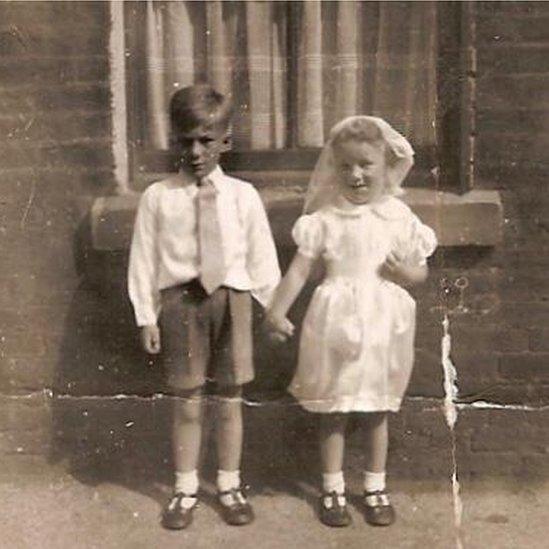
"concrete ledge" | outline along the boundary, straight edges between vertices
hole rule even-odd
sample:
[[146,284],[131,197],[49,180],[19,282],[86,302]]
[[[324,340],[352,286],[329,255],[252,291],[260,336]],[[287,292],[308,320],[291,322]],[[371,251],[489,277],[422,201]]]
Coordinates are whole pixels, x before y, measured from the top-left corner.
[[[462,195],[428,189],[410,188],[403,198],[423,221],[435,229],[441,246],[494,246],[502,240],[503,210],[498,191],[474,190]],[[301,212],[308,173],[283,172],[255,174],[251,173],[239,174],[242,178],[253,181],[256,185],[264,201],[273,225],[273,231],[278,241],[282,243],[289,242],[289,227]],[[139,192],[125,195],[100,197],[93,204],[91,214],[92,242],[94,249],[101,251],[119,251],[129,248],[134,217],[140,196]]]

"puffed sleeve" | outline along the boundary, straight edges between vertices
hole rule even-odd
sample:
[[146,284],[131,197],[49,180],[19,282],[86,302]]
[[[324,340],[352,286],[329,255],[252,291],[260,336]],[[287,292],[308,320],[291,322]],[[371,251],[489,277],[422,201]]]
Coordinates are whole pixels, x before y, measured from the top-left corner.
[[298,252],[306,257],[313,258],[317,258],[322,252],[324,245],[324,234],[322,221],[316,213],[301,216],[297,220],[292,230],[292,236],[298,247]]
[[413,215],[409,225],[406,259],[407,263],[423,265],[426,263],[426,258],[432,255],[437,246],[437,239],[434,231],[428,226],[422,223],[417,216]]

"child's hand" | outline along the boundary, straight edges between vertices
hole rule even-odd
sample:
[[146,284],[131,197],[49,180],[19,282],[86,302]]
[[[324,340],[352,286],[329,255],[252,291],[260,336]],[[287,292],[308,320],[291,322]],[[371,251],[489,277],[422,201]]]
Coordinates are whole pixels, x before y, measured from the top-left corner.
[[270,312],[268,312],[265,319],[264,325],[271,340],[277,342],[284,342],[294,334],[294,325],[285,317],[279,317],[274,315]]
[[426,265],[410,265],[404,262],[401,256],[395,252],[390,252],[385,261],[381,266],[379,272],[382,277],[401,286],[409,286],[424,281],[427,275],[427,269]]
[[145,351],[150,354],[157,354],[161,351],[160,338],[160,331],[158,325],[147,325],[142,327],[140,333],[142,346]]

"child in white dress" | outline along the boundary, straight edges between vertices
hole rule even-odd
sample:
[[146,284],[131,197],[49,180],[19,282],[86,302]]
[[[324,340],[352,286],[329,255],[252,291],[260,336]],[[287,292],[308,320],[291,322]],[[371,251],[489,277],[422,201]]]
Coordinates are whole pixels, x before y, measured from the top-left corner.
[[352,521],[346,506],[343,472],[344,435],[349,412],[364,412],[366,447],[364,508],[366,521],[375,525],[390,525],[396,517],[385,489],[385,472],[388,444],[387,412],[398,412],[413,366],[415,319],[415,302],[403,287],[424,281],[427,275],[426,259],[437,247],[434,232],[420,221],[396,195],[401,193],[401,184],[413,164],[413,151],[407,140],[382,119],[368,116],[353,116],[338,123],[332,130],[311,178],[304,214],[296,221],[292,234],[299,248],[269,307],[267,322],[274,336],[282,340],[291,335],[292,327],[285,315],[304,286],[315,260],[322,258],[327,274],[314,293],[302,326],[297,370],[289,389],[306,410],[320,413],[320,454],[323,477],[323,493],[320,499],[320,520],[329,526],[346,526]]

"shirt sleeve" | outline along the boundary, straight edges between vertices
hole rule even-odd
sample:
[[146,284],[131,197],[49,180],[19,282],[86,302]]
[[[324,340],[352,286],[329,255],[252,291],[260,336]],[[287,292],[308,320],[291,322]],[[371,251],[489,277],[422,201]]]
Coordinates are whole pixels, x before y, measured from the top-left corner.
[[266,212],[258,192],[252,186],[247,194],[248,204],[245,229],[248,243],[247,268],[252,284],[252,295],[264,308],[268,305],[281,277],[278,259],[275,245]]
[[137,326],[153,325],[157,323],[160,306],[160,295],[157,284],[158,257],[157,244],[156,198],[153,188],[149,187],[142,195],[135,220],[130,252],[128,272],[128,287],[129,297],[133,305]]
[[320,254],[323,248],[323,230],[321,221],[317,214],[307,214],[298,218],[292,230],[292,236],[298,247],[298,252],[306,257],[313,259],[317,258]]

